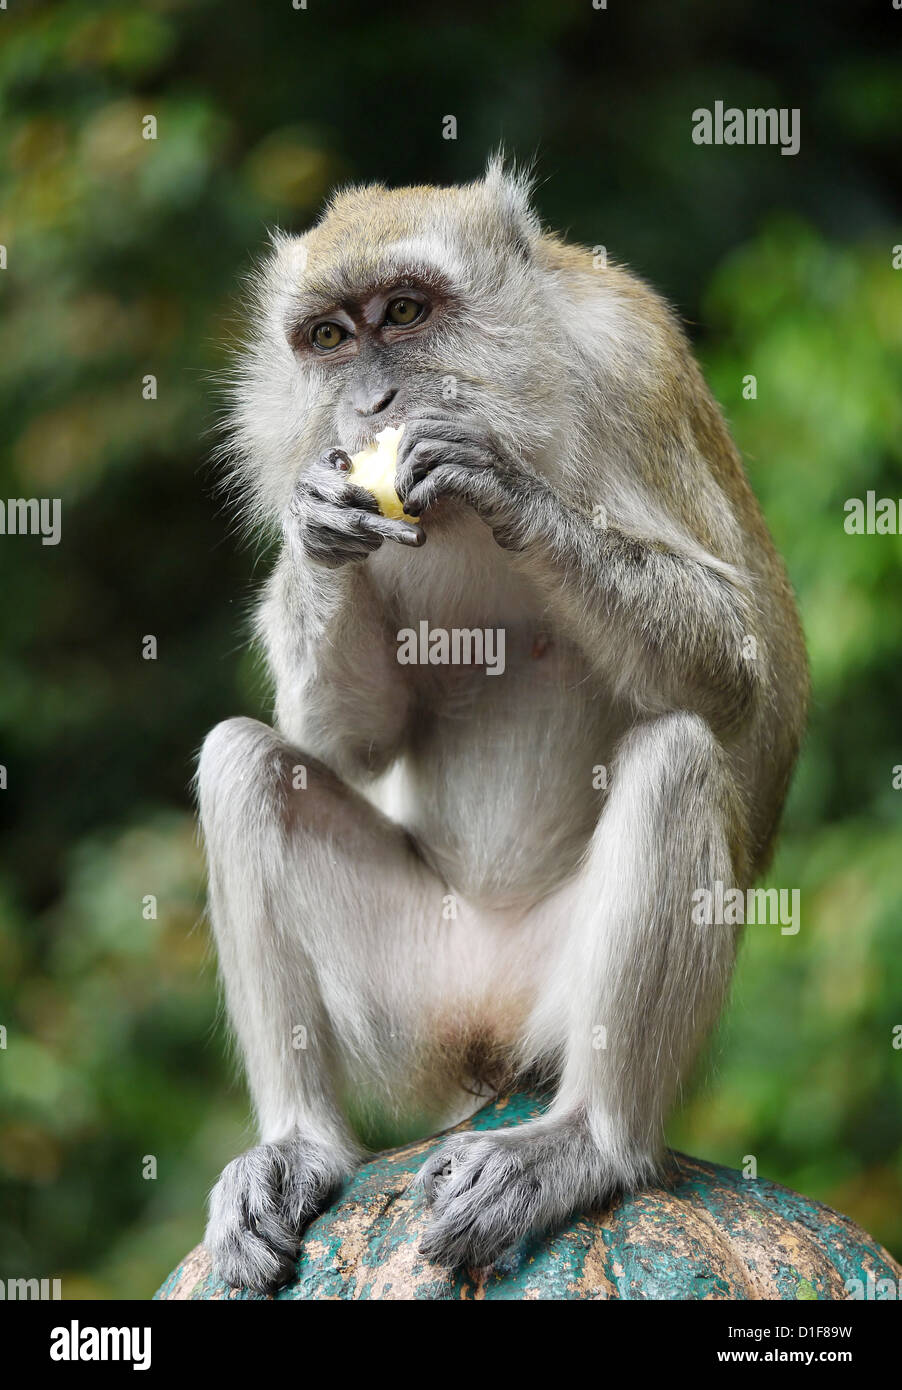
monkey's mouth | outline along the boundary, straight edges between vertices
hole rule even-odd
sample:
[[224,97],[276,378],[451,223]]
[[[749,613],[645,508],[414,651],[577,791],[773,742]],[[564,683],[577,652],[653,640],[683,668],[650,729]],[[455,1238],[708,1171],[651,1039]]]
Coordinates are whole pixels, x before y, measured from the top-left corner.
[[374,446],[377,442],[377,436],[385,430],[398,428],[405,423],[406,412],[401,410],[393,411],[389,409],[382,413],[373,421],[362,427],[356,429],[344,447],[347,452],[352,455]]

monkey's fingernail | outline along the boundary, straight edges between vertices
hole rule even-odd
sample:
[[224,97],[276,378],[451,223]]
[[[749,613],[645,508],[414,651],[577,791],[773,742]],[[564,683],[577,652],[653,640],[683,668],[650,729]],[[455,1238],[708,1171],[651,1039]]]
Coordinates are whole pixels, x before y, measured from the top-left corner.
[[426,540],[426,533],[420,527],[410,527],[398,532],[397,539],[403,544],[415,548],[422,546]]
[[339,471],[347,472],[351,470],[352,464],[350,457],[345,451],[336,448],[329,451],[326,457],[326,462],[333,468]]

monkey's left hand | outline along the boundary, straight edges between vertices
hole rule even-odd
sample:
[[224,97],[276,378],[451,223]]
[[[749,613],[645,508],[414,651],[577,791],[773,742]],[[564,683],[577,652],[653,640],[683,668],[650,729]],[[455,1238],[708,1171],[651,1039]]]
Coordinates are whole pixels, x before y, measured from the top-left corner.
[[441,497],[451,497],[471,505],[504,548],[517,549],[524,544],[530,510],[537,505],[544,487],[541,480],[501,453],[486,435],[485,425],[473,417],[424,407],[407,421],[399,450],[396,474],[396,489],[408,513],[420,516]]

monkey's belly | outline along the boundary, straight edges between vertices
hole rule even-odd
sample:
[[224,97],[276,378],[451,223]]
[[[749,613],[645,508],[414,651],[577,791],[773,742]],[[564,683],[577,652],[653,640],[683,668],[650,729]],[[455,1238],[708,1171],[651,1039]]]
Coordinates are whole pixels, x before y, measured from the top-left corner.
[[431,712],[411,744],[400,776],[400,801],[394,811],[413,835],[424,858],[448,884],[473,902],[496,906],[536,901],[573,873],[597,821],[604,795],[595,769],[605,762],[618,720],[600,708],[588,688],[539,679],[530,665],[497,678],[470,675],[467,690]]

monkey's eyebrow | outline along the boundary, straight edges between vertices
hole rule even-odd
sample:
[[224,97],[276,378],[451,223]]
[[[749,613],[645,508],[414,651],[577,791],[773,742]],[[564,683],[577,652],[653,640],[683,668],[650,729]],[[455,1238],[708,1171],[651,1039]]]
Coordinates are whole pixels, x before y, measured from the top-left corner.
[[298,317],[305,320],[340,308],[351,314],[365,300],[401,287],[418,290],[436,299],[447,298],[451,292],[447,278],[434,266],[400,260],[396,262],[381,263],[362,272],[360,266],[340,265],[330,274],[309,274],[292,295],[292,310]]

